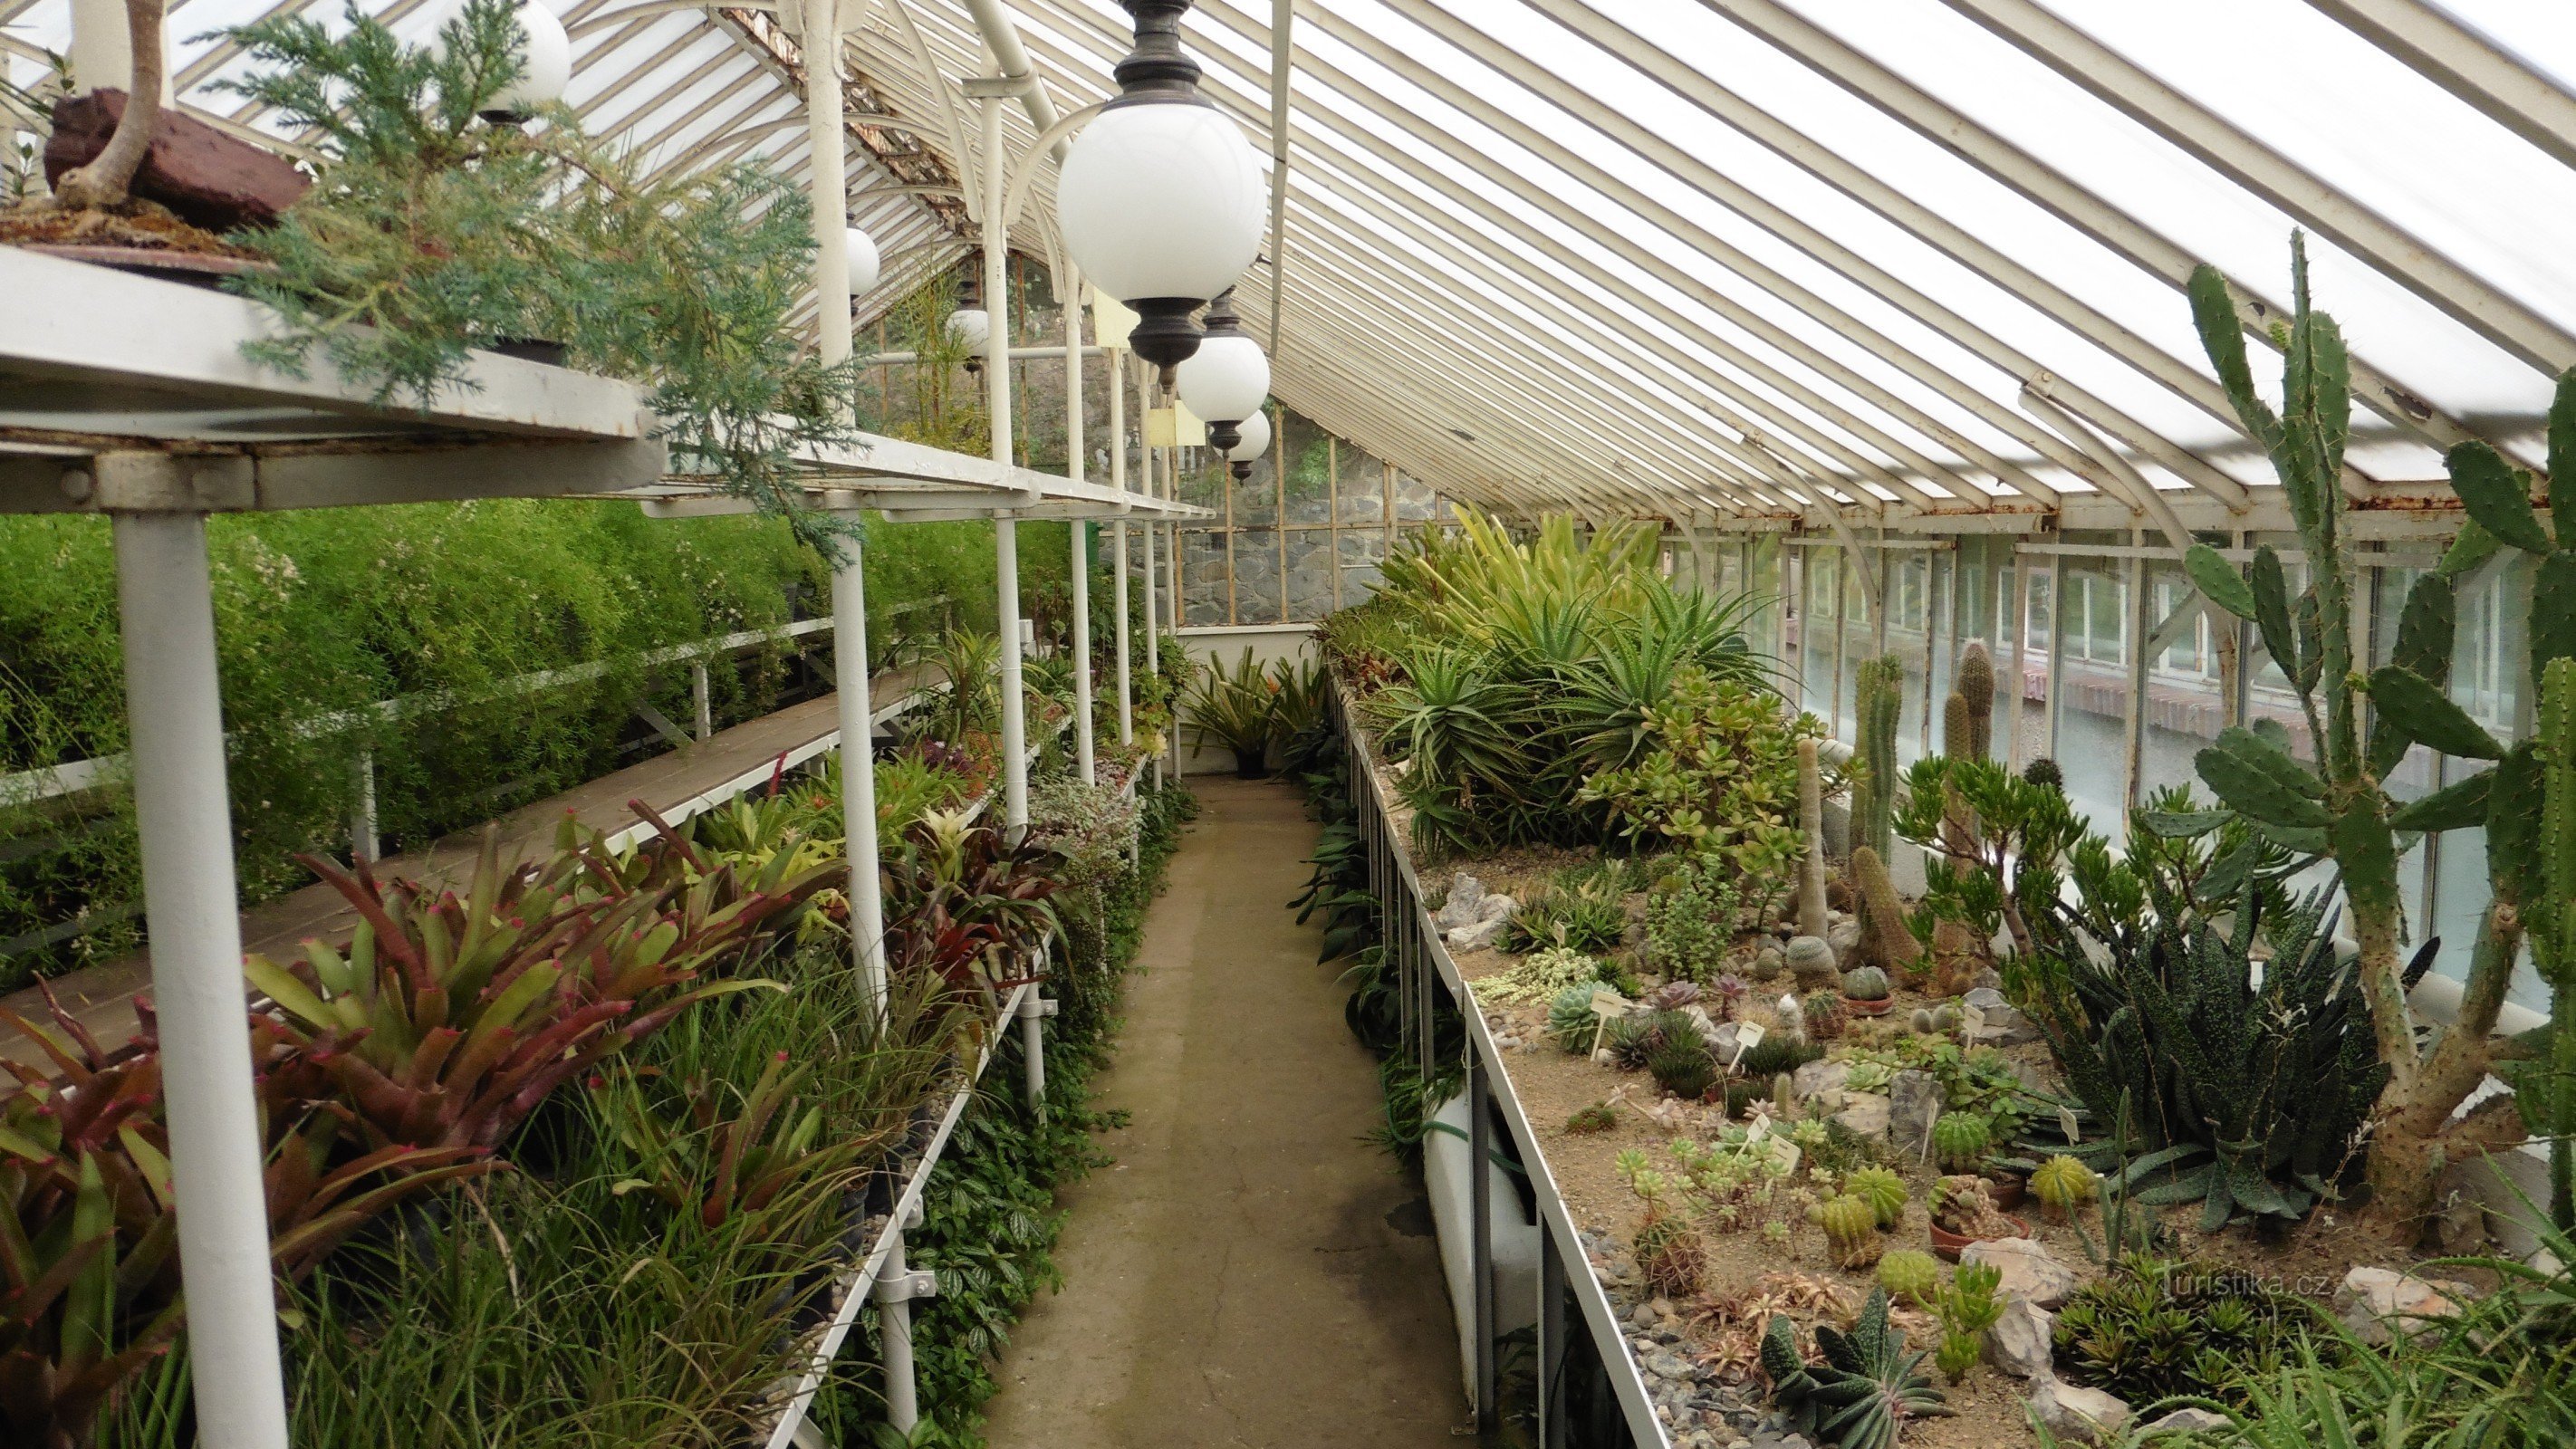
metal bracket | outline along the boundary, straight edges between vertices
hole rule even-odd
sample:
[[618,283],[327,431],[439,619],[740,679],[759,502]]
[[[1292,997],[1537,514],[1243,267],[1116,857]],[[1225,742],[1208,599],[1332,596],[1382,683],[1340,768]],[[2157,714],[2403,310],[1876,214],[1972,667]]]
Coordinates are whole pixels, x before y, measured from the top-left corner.
[[1036,85],[1036,77],[1033,73],[1017,77],[966,77],[960,82],[963,95],[970,99],[1011,99],[1027,94]]
[[1034,990],[1022,997],[1018,1014],[1024,1018],[1042,1018],[1058,1016],[1059,1004],[1057,1000],[1039,996]]
[[899,1273],[884,1275],[876,1279],[872,1289],[872,1299],[881,1304],[908,1302],[937,1296],[936,1274],[929,1270],[907,1270]]

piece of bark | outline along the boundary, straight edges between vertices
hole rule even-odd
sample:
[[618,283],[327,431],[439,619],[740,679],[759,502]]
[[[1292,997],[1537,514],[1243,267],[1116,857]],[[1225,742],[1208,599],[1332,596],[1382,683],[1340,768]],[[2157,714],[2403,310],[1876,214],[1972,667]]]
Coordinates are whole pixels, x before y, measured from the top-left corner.
[[[231,135],[186,114],[165,108],[158,117],[148,151],[130,187],[133,196],[159,203],[192,225],[217,233],[269,225],[310,186],[309,179],[286,158]],[[104,89],[56,101],[44,162],[49,185],[65,173],[94,159],[106,148],[128,100],[122,90]]]

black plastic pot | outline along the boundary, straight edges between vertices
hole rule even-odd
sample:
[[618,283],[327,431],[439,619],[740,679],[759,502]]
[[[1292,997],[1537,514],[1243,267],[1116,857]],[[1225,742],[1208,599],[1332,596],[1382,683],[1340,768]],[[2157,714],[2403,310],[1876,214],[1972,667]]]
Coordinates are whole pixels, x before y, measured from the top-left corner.
[[1249,780],[1267,778],[1271,772],[1267,766],[1265,749],[1248,750],[1235,749],[1237,778]]

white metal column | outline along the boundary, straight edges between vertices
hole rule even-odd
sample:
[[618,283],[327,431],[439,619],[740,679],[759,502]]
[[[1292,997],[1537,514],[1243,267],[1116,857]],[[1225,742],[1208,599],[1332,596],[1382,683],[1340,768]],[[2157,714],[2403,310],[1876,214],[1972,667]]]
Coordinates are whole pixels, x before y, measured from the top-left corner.
[[867,652],[862,548],[853,541],[833,574],[834,646],[846,859],[850,874],[851,927],[855,962],[872,1001],[882,1008],[886,986],[877,811],[874,792],[872,747],[873,711]]
[[[1123,514],[1112,525],[1115,554],[1114,589],[1119,740],[1122,747],[1133,746],[1133,701],[1130,655],[1132,650],[1129,587],[1129,528]],[[1112,486],[1123,493],[1126,489],[1124,402],[1127,370],[1119,350],[1109,350],[1109,424]]]
[[[1097,784],[1094,722],[1089,583],[1091,523],[1076,517],[1068,522],[1070,541],[1070,632],[1074,671],[1076,747],[1079,778],[1086,786]],[[1085,408],[1079,273],[1067,262],[1057,275],[1059,298],[1065,319],[1067,418],[1067,478],[1076,484],[1085,481]]]
[[[986,365],[992,459],[1007,468],[1014,461],[1009,345],[1012,333],[1008,286],[1008,236],[1003,214],[1007,168],[1003,154],[1003,102],[1026,83],[968,81],[968,93],[980,102],[982,121],[982,231],[985,304],[990,317]],[[995,523],[1006,838],[1016,843],[1028,825],[1028,791],[1016,523],[1010,511],[996,511]]]
[[200,1441],[208,1449],[283,1449],[288,1444],[259,1129],[249,1042],[205,522],[200,514],[118,515],[114,520],[133,779],[175,1195],[188,1207],[179,1220],[179,1248],[190,1319],[188,1341]]

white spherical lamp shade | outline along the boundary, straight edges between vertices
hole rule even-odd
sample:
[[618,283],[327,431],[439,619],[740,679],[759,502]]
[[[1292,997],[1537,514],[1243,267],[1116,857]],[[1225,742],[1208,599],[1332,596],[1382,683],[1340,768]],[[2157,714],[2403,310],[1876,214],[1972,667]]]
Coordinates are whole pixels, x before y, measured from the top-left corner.
[[532,0],[526,0],[515,8],[515,17],[525,36],[518,57],[521,76],[489,101],[485,114],[502,113],[525,117],[562,99],[571,79],[572,57],[567,30],[550,10]]
[[960,308],[950,314],[946,324],[947,335],[953,344],[963,347],[971,356],[982,357],[987,353],[990,337],[990,315],[983,308]]
[[1077,135],[1059,170],[1057,215],[1067,248],[1086,276],[1148,320],[1137,346],[1138,354],[1169,365],[1189,356],[1186,313],[1231,286],[1258,256],[1265,226],[1266,187],[1258,155],[1239,129],[1209,105],[1172,101],[1112,105]]
[[1195,416],[1214,421],[1248,420],[1258,412],[1269,391],[1270,372],[1266,357],[1258,343],[1240,331],[1213,333],[1203,338],[1196,352],[1176,367],[1179,398]]
[[847,270],[851,296],[862,296],[874,290],[881,279],[881,260],[879,251],[871,236],[860,228],[850,227],[846,228]]
[[1239,421],[1240,441],[1226,455],[1230,462],[1255,462],[1266,454],[1272,439],[1272,429],[1266,413],[1256,408]]

